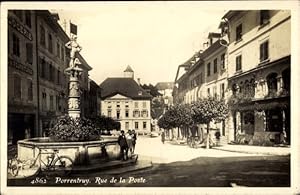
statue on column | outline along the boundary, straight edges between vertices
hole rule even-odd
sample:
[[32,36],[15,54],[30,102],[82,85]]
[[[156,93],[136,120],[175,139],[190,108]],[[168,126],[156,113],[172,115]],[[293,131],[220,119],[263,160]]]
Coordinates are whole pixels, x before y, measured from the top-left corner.
[[82,49],[82,48],[77,42],[77,37],[78,36],[74,35],[71,37],[71,41],[70,41],[64,45],[66,46],[66,47],[72,51],[70,51],[70,55],[71,61],[70,59],[69,67],[74,68],[76,64],[75,62],[75,58],[78,65],[79,63],[80,65],[80,62],[78,63],[79,60],[76,57],[76,53],[81,51]]

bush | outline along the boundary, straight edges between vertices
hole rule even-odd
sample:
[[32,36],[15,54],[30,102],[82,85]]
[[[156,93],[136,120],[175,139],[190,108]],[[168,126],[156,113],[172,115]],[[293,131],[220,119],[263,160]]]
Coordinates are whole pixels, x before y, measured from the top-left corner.
[[98,130],[96,130],[96,129],[92,122],[88,119],[82,118],[78,118],[74,119],[71,117],[67,115],[59,117],[58,117],[53,128],[50,128],[49,132],[50,138],[54,141],[88,141],[100,139],[100,135]]

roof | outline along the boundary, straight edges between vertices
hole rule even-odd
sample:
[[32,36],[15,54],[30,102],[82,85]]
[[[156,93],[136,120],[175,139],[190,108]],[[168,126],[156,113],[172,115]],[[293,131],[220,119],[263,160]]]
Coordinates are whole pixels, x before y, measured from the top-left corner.
[[131,78],[121,78],[117,77],[115,78],[108,78],[105,80],[100,84],[100,88],[102,89],[101,94],[101,99],[105,99],[109,97],[111,97],[117,94],[120,94],[124,96],[128,97],[132,99],[139,100],[151,99],[153,97],[143,89],[136,81]]
[[241,10],[234,10],[226,12],[224,16],[221,18],[224,19],[225,18],[229,20],[234,16],[242,12]]
[[208,36],[208,38],[220,38],[221,37],[221,33],[210,32]]
[[126,69],[125,68],[124,72],[134,72],[130,66],[128,65]]
[[155,87],[159,90],[172,89],[173,89],[174,85],[174,82],[158,82]]

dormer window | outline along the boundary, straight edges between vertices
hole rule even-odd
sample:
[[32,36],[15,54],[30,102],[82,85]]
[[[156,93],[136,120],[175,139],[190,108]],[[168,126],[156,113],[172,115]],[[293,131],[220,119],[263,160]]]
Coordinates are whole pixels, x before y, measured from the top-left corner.
[[239,24],[236,28],[236,41],[238,41],[242,39],[242,24]]
[[142,91],[139,91],[138,94],[140,97],[142,95]]
[[260,25],[263,25],[268,23],[270,18],[269,11],[270,10],[261,10],[260,13]]

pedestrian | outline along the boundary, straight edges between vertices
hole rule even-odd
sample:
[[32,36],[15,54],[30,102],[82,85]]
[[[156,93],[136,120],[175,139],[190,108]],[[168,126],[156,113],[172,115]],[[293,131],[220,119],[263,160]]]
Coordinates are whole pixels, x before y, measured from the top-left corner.
[[118,138],[118,143],[120,146],[120,150],[121,160],[127,160],[128,158],[128,146],[124,132],[124,130],[121,130],[121,134]]
[[132,139],[133,149],[133,153],[134,155],[135,148],[137,137],[135,130],[132,130],[132,135],[133,141]]
[[280,140],[281,144],[285,144],[287,139],[287,135],[285,130],[283,130],[280,134]]
[[161,136],[161,140],[164,145],[165,139],[165,133],[166,132],[162,131]]
[[126,140],[128,145],[128,149],[130,153],[130,158],[132,158],[133,152],[133,140],[131,130],[128,130],[127,134],[126,135]]

